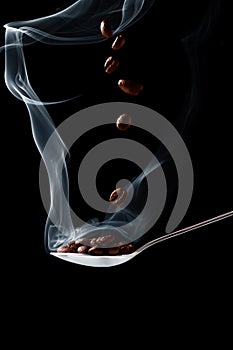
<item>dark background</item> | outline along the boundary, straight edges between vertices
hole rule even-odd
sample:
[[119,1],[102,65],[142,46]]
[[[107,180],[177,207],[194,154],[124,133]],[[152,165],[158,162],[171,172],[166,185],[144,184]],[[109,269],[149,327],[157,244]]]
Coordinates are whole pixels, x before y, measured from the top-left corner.
[[[101,102],[124,101],[139,103],[154,109],[176,125],[185,140],[193,161],[195,180],[193,199],[186,215],[179,227],[181,228],[232,210],[232,136],[229,92],[228,88],[229,70],[226,53],[227,41],[225,35],[226,16],[223,1],[186,1],[158,0],[148,14],[126,32],[127,43],[119,54],[124,63],[121,71],[133,78],[143,81],[145,88],[142,94],[137,98],[124,95],[114,84],[120,77],[119,72],[108,78],[101,69],[104,62],[110,51],[109,41],[84,47],[48,47],[36,46],[28,60],[29,79],[42,101],[65,98],[84,90],[83,96],[73,104],[66,104],[49,109],[56,125],[79,109]],[[109,268],[93,268],[69,263],[49,256],[44,249],[44,227],[47,216],[40,198],[38,179],[40,156],[32,138],[28,114],[24,104],[16,99],[6,88],[4,82],[4,53],[0,53],[1,78],[0,82],[2,137],[2,166],[5,212],[2,218],[5,227],[2,233],[5,243],[3,248],[7,253],[7,280],[14,284],[16,276],[20,276],[21,282],[17,289],[25,296],[34,292],[34,285],[38,286],[41,295],[46,296],[49,287],[58,297],[62,287],[65,302],[69,301],[71,289],[76,300],[83,298],[87,290],[91,289],[96,298],[118,298],[123,303],[131,304],[133,296],[139,298],[139,287],[149,298],[151,303],[163,295],[189,295],[193,304],[197,298],[204,300],[211,310],[210,294],[215,300],[215,309],[221,309],[223,300],[219,302],[219,289],[226,303],[230,287],[231,263],[230,238],[232,234],[232,218],[225,220],[162,243],[149,249],[125,264]],[[29,19],[47,15],[68,2],[61,1],[41,1],[33,5],[23,1],[12,6],[6,3],[1,11],[1,25],[12,21]],[[4,45],[4,30],[2,26],[1,33],[1,45]]]

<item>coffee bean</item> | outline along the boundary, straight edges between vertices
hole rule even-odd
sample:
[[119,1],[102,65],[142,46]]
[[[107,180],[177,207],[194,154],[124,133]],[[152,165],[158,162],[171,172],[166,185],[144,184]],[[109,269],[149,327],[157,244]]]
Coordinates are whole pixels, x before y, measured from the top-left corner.
[[98,246],[93,246],[95,247],[90,247],[92,248],[88,249],[88,254],[93,255],[104,255],[104,249],[100,248],[96,247]]
[[128,254],[134,251],[134,247],[133,244],[126,244],[128,245],[121,246],[120,249],[121,253],[124,254]]
[[139,94],[143,89],[143,85],[140,83],[136,81],[130,80],[121,79],[118,81],[118,85],[121,89],[123,91],[128,94],[134,95],[135,96],[139,95]]
[[75,249],[77,249],[77,245],[76,245],[75,241],[72,241],[68,243],[67,246],[71,249],[77,250]]
[[125,37],[122,35],[118,35],[114,41],[112,45],[112,49],[114,50],[118,50],[122,48],[124,46],[125,42]]
[[112,204],[116,205],[120,205],[124,203],[127,196],[127,192],[122,188],[118,188],[114,190],[111,194],[109,198],[109,200]]
[[70,242],[67,244],[58,248],[57,251],[57,252],[66,253],[75,253],[77,249],[77,246],[73,240],[72,242]]
[[126,130],[130,127],[131,123],[131,117],[127,114],[126,113],[121,115],[120,115],[117,120],[116,125],[118,129],[123,131]]
[[62,246],[57,249],[57,252],[62,253],[69,253],[71,249],[66,245],[67,246]]
[[113,73],[118,67],[119,65],[119,61],[116,57],[110,56],[110,58],[109,56],[105,62],[104,67],[105,72],[109,74]]
[[108,249],[108,254],[111,255],[115,255],[119,254],[120,250],[120,247],[112,247]]
[[89,248],[90,247],[84,246],[86,245],[82,245],[77,248],[77,253],[83,254],[87,253],[87,252]]
[[100,25],[100,28],[101,32],[104,37],[108,38],[112,37],[112,29],[110,23],[111,22],[107,19],[106,19],[102,20],[102,21]]

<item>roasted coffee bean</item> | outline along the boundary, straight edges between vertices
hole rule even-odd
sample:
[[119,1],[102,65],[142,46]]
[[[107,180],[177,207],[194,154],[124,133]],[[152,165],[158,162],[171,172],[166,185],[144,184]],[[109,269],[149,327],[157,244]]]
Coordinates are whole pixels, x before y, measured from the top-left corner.
[[120,249],[121,253],[124,254],[128,254],[134,251],[134,247],[133,244],[126,244],[128,245],[121,246]]
[[121,90],[128,94],[136,96],[143,90],[143,85],[140,83],[136,81],[130,80],[120,79],[118,82],[118,86],[119,86]]
[[76,250],[77,249],[77,245],[76,245],[75,241],[72,241],[68,243],[67,246],[71,249]]
[[116,57],[112,56],[110,56],[110,58],[109,56],[105,62],[104,67],[105,72],[109,74],[113,73],[118,67],[119,65],[119,61]]
[[59,252],[68,253],[72,253],[76,252],[77,248],[77,246],[73,240],[72,242],[70,242],[67,244],[63,246],[58,248],[57,251]]
[[115,255],[119,254],[120,250],[120,247],[112,247],[108,249],[108,254],[111,255]]
[[73,251],[66,245],[67,246],[62,246],[57,249],[57,252],[62,253],[68,253]]
[[124,203],[127,196],[127,192],[122,188],[118,188],[114,190],[111,194],[109,198],[109,200],[112,204],[116,205],[120,205]]
[[131,123],[131,117],[127,114],[126,113],[121,115],[120,115],[117,120],[116,125],[118,129],[123,131],[126,130],[130,127]]
[[108,38],[112,37],[112,30],[110,22],[108,19],[104,19],[104,21],[103,19],[100,25],[100,28],[101,32],[104,37]]
[[77,253],[84,254],[88,252],[89,247],[85,246],[86,245],[82,245],[77,248]]
[[112,49],[114,50],[118,50],[122,48],[125,43],[125,37],[122,35],[118,35],[114,41],[112,45]]
[[104,251],[103,249],[96,246],[93,247],[92,246],[89,250],[88,248],[88,254],[93,255],[104,255]]

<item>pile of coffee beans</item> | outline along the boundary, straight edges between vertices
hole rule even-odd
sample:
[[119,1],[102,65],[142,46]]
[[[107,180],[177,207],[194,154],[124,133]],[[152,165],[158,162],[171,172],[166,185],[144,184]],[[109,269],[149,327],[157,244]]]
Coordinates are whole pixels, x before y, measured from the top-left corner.
[[62,246],[57,249],[57,252],[64,253],[75,253],[79,254],[100,255],[119,255],[132,253],[135,249],[134,245],[133,243],[129,243],[123,240],[119,236],[118,238],[114,235],[109,234],[107,235],[102,235],[97,237],[93,237],[89,238],[87,237],[80,238],[75,241],[72,241],[67,244]]

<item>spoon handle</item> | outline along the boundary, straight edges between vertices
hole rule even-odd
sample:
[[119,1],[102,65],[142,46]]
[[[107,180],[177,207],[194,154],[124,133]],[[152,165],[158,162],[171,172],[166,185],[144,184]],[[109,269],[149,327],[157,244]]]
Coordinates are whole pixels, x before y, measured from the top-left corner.
[[173,232],[167,234],[160,237],[156,238],[153,240],[140,247],[137,251],[137,253],[141,252],[151,246],[158,243],[176,236],[183,234],[210,224],[221,220],[229,217],[233,215],[233,211],[231,211],[212,218],[187,227]]

